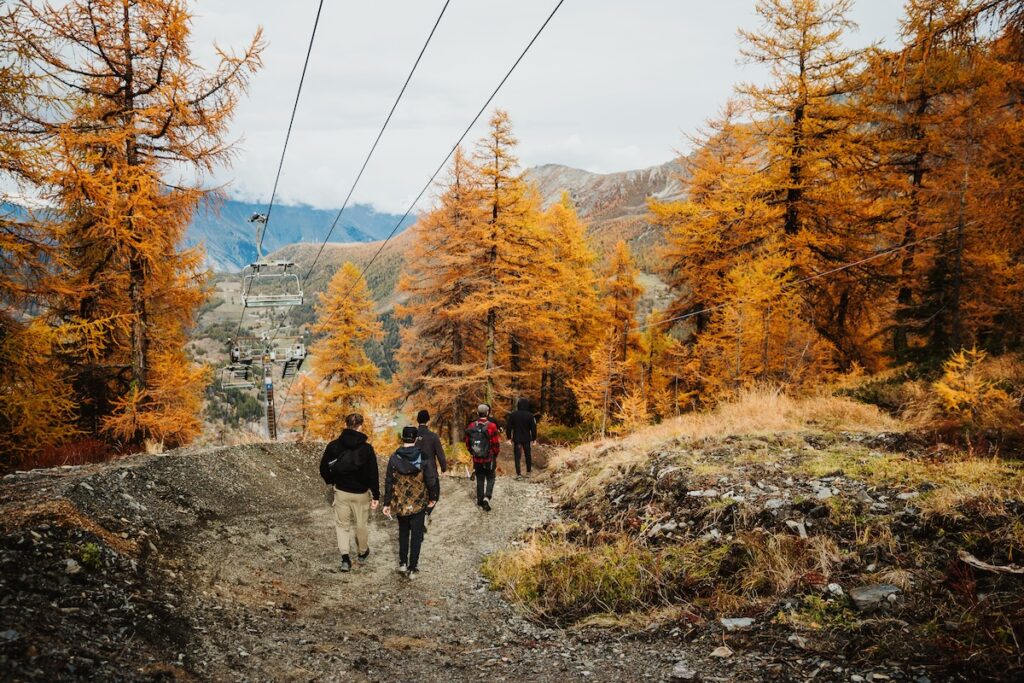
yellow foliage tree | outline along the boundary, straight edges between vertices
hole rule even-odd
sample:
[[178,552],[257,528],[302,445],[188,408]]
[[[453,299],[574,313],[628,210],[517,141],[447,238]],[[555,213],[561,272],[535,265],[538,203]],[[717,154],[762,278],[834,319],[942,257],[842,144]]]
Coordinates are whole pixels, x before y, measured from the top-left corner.
[[461,431],[468,421],[469,409],[474,397],[484,397],[488,374],[484,364],[485,318],[465,302],[483,296],[480,275],[487,266],[487,246],[474,241],[486,222],[479,177],[471,161],[457,149],[437,207],[422,217],[412,228],[413,244],[397,289],[406,299],[396,310],[398,317],[410,317],[410,323],[402,332],[402,343],[398,356],[401,369],[401,381],[407,396],[446,422],[452,443],[461,443]]
[[969,440],[976,434],[989,430],[1000,432],[1006,429],[1019,430],[1024,427],[1024,418],[1016,400],[983,373],[983,366],[987,353],[973,348],[958,351],[943,364],[944,373],[941,379],[933,383],[938,407],[941,413],[955,420],[965,432]]
[[60,320],[86,324],[124,317],[128,326],[108,326],[109,336],[90,335],[92,363],[75,348],[63,359],[72,373],[82,428],[133,447],[147,438],[173,445],[185,443],[198,432],[204,372],[190,365],[184,353],[185,332],[202,297],[201,253],[179,248],[193,211],[204,193],[200,181],[169,183],[168,171],[183,168],[200,176],[228,159],[231,148],[224,140],[237,100],[258,64],[262,47],[258,35],[240,56],[223,52],[216,72],[207,75],[190,57],[190,15],[183,1],[73,0],[58,6],[27,0],[16,0],[1,20],[3,34],[24,47],[26,74],[43,83],[39,96],[23,103],[11,116],[27,124],[39,153],[24,170],[62,217],[54,232],[65,270],[61,275],[71,291],[55,312]]
[[820,383],[834,371],[834,350],[802,316],[802,303],[793,283],[794,274],[788,256],[778,255],[749,261],[733,268],[727,276],[722,309],[714,312],[705,334],[701,335],[692,349],[691,381],[703,403],[712,403],[757,382],[775,383],[799,389]]
[[365,411],[383,388],[378,369],[368,357],[364,346],[369,342],[380,340],[383,336],[382,326],[375,313],[373,301],[366,283],[358,268],[352,262],[345,262],[332,278],[315,308],[317,319],[312,328],[314,335],[321,336],[310,348],[314,377],[319,381],[313,397],[308,429],[311,437],[325,439],[335,438],[344,427],[346,414]]
[[539,411],[565,421],[574,420],[573,410],[575,401],[567,393],[567,380],[588,373],[591,350],[600,342],[602,329],[607,325],[608,317],[599,298],[599,285],[595,272],[596,256],[586,240],[586,227],[579,217],[567,193],[563,193],[559,202],[553,203],[540,218],[552,252],[552,275],[535,282],[535,287],[547,289],[545,319],[541,321],[546,337],[535,342],[542,348],[539,392]]

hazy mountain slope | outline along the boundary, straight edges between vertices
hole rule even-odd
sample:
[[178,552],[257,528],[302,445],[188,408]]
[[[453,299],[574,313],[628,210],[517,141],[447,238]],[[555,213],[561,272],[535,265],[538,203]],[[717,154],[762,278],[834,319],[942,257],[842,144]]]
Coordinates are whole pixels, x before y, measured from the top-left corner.
[[[189,246],[204,243],[210,268],[220,271],[237,271],[256,258],[255,226],[247,221],[252,214],[266,212],[266,205],[229,199],[225,201],[205,204],[198,210],[187,233],[186,242]],[[270,252],[287,245],[303,242],[320,243],[324,238],[336,214],[336,209],[325,210],[303,205],[275,205],[264,243],[264,253]],[[385,237],[394,227],[399,216],[375,211],[371,206],[357,204],[348,207],[332,237],[333,242],[367,242]],[[402,229],[413,223],[414,219],[410,217],[403,222]]]
[[679,177],[683,170],[677,161],[671,161],[661,165],[642,169],[606,174],[600,174],[556,164],[547,164],[531,168],[526,171],[526,177],[537,185],[546,205],[559,200],[563,191],[568,191],[576,204],[580,215],[594,222],[601,222],[631,215],[643,215],[647,212],[646,202],[649,197],[667,200],[683,197],[683,189]]
[[[656,250],[663,241],[661,231],[646,222],[648,198],[674,199],[683,196],[679,175],[683,169],[673,161],[658,166],[620,173],[602,174],[551,164],[528,169],[525,176],[537,185],[545,205],[560,199],[563,191],[568,191],[576,203],[578,211],[588,224],[588,233],[595,249],[601,254],[609,253],[616,240],[624,239],[629,242],[642,269],[647,272],[644,283],[650,303],[656,305],[665,295],[664,288],[656,275]],[[367,274],[368,282],[382,310],[389,310],[394,303],[393,291],[412,235],[403,231],[392,239]],[[307,292],[322,291],[332,275],[344,261],[351,260],[361,267],[374,255],[380,243],[328,244],[309,279]],[[294,261],[304,275],[319,249],[319,244],[299,243],[286,246],[274,252],[274,257]],[[297,317],[306,318],[304,312]]]

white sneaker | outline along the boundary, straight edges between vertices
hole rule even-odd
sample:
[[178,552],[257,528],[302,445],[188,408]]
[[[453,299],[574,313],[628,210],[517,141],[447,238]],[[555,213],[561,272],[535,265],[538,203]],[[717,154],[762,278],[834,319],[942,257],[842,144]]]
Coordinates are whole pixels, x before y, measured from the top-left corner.
[[397,570],[400,573],[404,574],[408,573],[408,569],[407,564],[403,563],[400,563]]
[[418,578],[419,574],[420,573],[418,569],[413,569],[408,571],[407,575],[408,579],[412,580]]

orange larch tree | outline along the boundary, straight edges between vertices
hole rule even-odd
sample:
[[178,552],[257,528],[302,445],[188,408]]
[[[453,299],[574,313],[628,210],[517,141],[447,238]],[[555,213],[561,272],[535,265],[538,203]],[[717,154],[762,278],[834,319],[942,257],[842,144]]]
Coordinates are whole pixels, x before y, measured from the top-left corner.
[[321,337],[309,347],[314,376],[318,383],[314,391],[307,432],[314,438],[329,439],[337,437],[344,424],[345,415],[353,412],[366,411],[385,388],[378,369],[369,358],[365,348],[367,343],[380,340],[383,335],[382,326],[376,315],[370,291],[357,266],[350,262],[345,262],[332,278],[315,308],[317,319],[312,328],[314,335]]
[[[770,78],[766,85],[743,84],[737,88],[741,103],[754,119],[755,137],[762,148],[764,172],[769,180],[769,200],[783,210],[774,227],[781,247],[793,256],[793,267],[798,276],[810,276],[872,254],[877,246],[870,228],[871,207],[857,200],[863,123],[851,101],[857,82],[858,55],[842,46],[843,35],[855,26],[848,18],[852,0],[758,0],[756,8],[763,25],[756,31],[741,30],[741,53],[750,61],[769,66]],[[841,352],[845,362],[872,363],[871,335],[878,310],[875,299],[885,283],[865,268],[839,271],[833,277],[808,281],[800,289],[807,306],[806,316]]]
[[488,246],[477,241],[487,222],[479,176],[471,162],[459,148],[455,154],[436,208],[422,216],[413,228],[414,242],[397,289],[406,299],[397,309],[397,316],[411,320],[402,332],[402,343],[398,355],[405,394],[444,420],[453,443],[461,442],[461,431],[467,422],[473,397],[484,397],[487,376],[485,365],[486,320],[469,301],[482,295],[481,272],[488,268]]
[[547,231],[547,241],[550,245],[553,268],[552,276],[535,283],[538,288],[546,288],[548,292],[544,299],[549,302],[544,311],[543,330],[548,338],[536,340],[533,362],[540,365],[540,372],[538,408],[540,413],[567,422],[577,419],[577,407],[566,381],[589,372],[590,353],[600,342],[608,318],[599,299],[598,281],[594,270],[597,258],[587,241],[586,227],[577,214],[567,193],[563,193],[560,201],[553,203],[541,217],[542,228]]
[[26,71],[46,84],[39,97],[16,112],[44,151],[32,175],[60,216],[56,239],[67,267],[64,277],[75,292],[60,305],[59,318],[79,324],[125,316],[128,329],[112,326],[107,337],[93,336],[95,363],[71,353],[66,359],[81,407],[80,425],[88,432],[105,434],[129,446],[148,438],[172,445],[185,442],[198,432],[203,373],[184,357],[184,333],[201,298],[200,253],[179,248],[191,215],[203,194],[201,176],[227,160],[231,147],[224,139],[236,104],[258,62],[262,47],[259,36],[239,55],[222,52],[220,66],[208,74],[190,59],[190,15],[183,0],[74,0],[61,4],[16,0],[3,19],[3,33],[24,47]]

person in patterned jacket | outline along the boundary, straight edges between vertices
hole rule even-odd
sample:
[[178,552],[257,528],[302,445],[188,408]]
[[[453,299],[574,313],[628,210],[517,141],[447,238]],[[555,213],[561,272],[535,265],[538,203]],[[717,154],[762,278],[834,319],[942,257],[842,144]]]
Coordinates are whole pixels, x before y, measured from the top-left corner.
[[419,574],[418,562],[424,534],[426,512],[433,508],[439,497],[439,483],[435,460],[424,456],[416,445],[419,434],[416,427],[406,426],[402,432],[402,444],[389,459],[385,477],[385,490],[381,501],[383,514],[390,516],[393,511],[399,522],[399,572],[406,574],[408,578],[415,579]]

